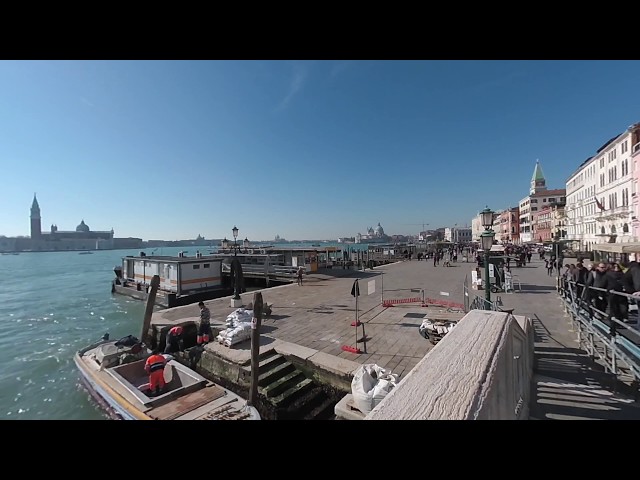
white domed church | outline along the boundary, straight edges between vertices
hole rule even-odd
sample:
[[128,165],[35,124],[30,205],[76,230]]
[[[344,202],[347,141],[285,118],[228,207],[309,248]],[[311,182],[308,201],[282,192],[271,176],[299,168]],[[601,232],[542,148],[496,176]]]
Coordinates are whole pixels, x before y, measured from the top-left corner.
[[386,235],[383,228],[379,222],[375,228],[371,227],[367,227],[367,234],[363,235],[359,233],[356,236],[356,243],[387,243],[392,239],[387,235]]

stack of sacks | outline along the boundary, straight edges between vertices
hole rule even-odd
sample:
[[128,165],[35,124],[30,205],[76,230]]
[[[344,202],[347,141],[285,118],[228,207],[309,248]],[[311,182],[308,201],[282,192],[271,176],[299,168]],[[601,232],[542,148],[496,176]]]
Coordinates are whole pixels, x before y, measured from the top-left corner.
[[234,345],[250,338],[251,334],[251,321],[253,317],[253,310],[248,310],[240,308],[229,314],[225,322],[227,326],[227,329],[221,331],[216,338],[218,342],[228,347]]

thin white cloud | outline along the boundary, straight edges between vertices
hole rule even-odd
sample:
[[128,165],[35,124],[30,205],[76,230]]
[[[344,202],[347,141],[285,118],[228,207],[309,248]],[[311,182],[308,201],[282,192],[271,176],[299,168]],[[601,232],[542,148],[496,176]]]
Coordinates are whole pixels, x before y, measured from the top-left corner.
[[470,89],[477,92],[496,88],[506,86],[513,83],[517,80],[525,77],[524,72],[519,71],[515,71],[507,74],[501,77],[490,80],[471,86]]
[[83,97],[81,97],[81,101],[86,105],[90,107],[94,107],[95,105],[90,102],[90,101]]
[[333,64],[330,73],[330,77],[333,78],[335,77],[347,69],[353,62],[351,61],[341,61]]
[[294,97],[300,92],[305,82],[308,75],[308,69],[305,66],[299,65],[294,66],[294,71],[287,94],[284,98],[276,108],[276,112],[282,110],[286,108]]

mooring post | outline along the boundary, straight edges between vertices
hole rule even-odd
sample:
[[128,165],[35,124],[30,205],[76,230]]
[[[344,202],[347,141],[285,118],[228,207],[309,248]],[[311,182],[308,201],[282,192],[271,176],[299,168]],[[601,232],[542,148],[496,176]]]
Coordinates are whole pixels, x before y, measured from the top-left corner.
[[253,312],[251,336],[251,376],[250,387],[247,405],[255,407],[258,390],[259,364],[260,331],[263,305],[262,293],[258,292],[255,292],[253,299]]
[[145,345],[150,346],[145,339],[147,339],[154,307],[156,296],[157,291],[159,287],[160,281],[159,275],[154,275],[151,280],[150,285],[150,289],[146,300],[146,304],[143,323],[140,339]]

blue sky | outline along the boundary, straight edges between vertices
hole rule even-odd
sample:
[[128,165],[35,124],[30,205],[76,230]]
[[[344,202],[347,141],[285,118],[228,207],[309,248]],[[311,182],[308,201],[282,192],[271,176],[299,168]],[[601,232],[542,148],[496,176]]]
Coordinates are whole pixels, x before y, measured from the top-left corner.
[[605,142],[640,120],[640,61],[329,61],[0,61],[0,236],[29,235],[29,209],[35,191],[41,207],[43,231],[55,222],[60,230],[73,230],[83,218],[92,230],[114,229],[116,236],[148,239],[227,238],[236,224],[241,239],[272,240],[276,234],[287,239],[331,239],[358,234],[380,222],[387,234],[416,234],[427,223],[429,228],[467,224],[486,205],[495,210],[514,206],[527,194],[536,159],[540,160],[549,188],[564,188],[567,177]]

